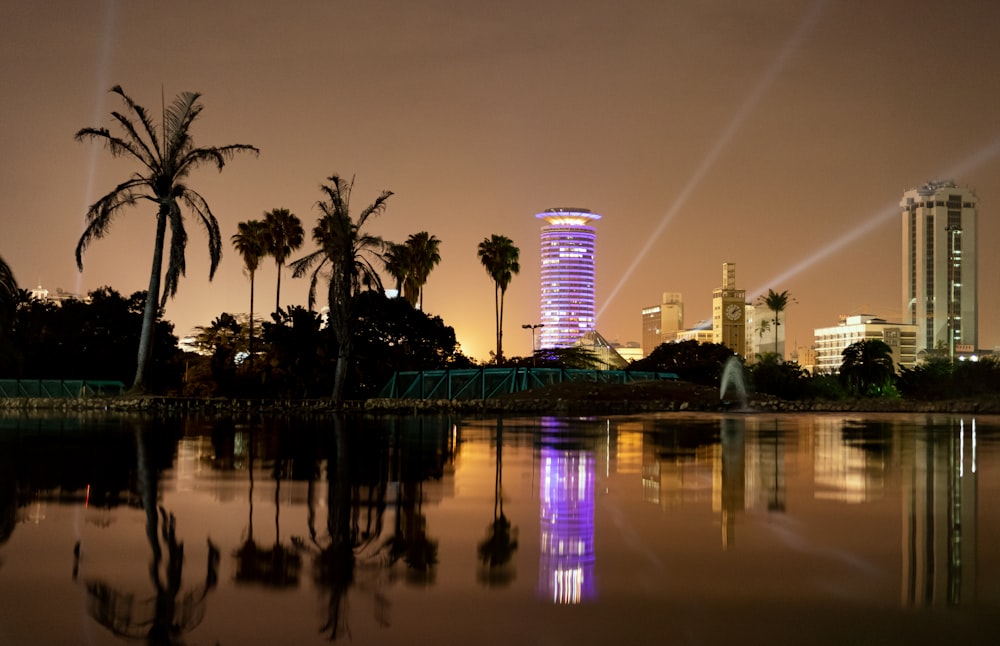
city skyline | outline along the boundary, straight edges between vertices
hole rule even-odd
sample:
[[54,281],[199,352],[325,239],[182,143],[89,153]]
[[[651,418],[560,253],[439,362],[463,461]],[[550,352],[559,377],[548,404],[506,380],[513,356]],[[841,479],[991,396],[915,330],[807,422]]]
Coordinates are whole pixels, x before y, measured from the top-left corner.
[[[287,207],[311,230],[323,179],[334,173],[355,178],[355,203],[368,204],[383,188],[395,193],[385,213],[370,223],[371,232],[397,242],[420,230],[439,237],[442,260],[425,285],[424,308],[454,328],[465,354],[484,361],[495,344],[492,283],[476,258],[476,244],[493,233],[507,236],[521,249],[521,271],[511,282],[505,301],[504,347],[511,356],[530,354],[531,333],[520,326],[539,322],[537,212],[560,204],[582,204],[603,215],[597,259],[597,330],[610,341],[641,341],[641,311],[667,292],[684,293],[686,327],[710,318],[720,263],[734,262],[750,302],[769,289],[788,290],[798,301],[785,312],[787,350],[812,343],[813,329],[835,325],[840,315],[865,313],[900,322],[900,195],[929,181],[951,179],[979,195],[979,346],[1000,346],[1000,303],[990,290],[1000,259],[988,249],[1000,239],[1000,118],[1000,46],[993,33],[1000,5],[976,0],[937,4],[778,0],[766,3],[714,2],[513,2],[497,7],[447,1],[347,3],[304,1],[291,10],[277,2],[177,2],[167,6],[98,0],[67,5],[0,2],[0,80],[9,91],[0,109],[0,251],[22,287],[85,293],[107,284],[125,295],[147,288],[154,210],[137,204],[115,222],[108,237],[90,246],[80,275],[72,258],[88,206],[135,170],[95,145],[72,140],[83,127],[109,126],[116,83],[156,116],[161,102],[185,90],[201,92],[205,110],[192,129],[197,145],[253,144],[261,157],[233,160],[221,174],[202,168],[189,181],[211,204],[227,241],[239,223]],[[222,313],[247,311],[250,287],[236,253],[227,243],[216,279],[209,283],[205,235],[191,224],[185,276],[165,311],[180,337]],[[283,276],[282,303],[306,305],[307,282]],[[256,276],[260,294],[274,286],[274,267],[265,263]],[[315,249],[310,239],[292,258]]]

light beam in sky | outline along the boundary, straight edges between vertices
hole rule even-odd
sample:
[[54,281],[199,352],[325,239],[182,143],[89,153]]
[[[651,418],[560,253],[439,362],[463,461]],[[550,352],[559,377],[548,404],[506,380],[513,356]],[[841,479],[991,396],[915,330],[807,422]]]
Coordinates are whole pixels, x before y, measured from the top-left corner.
[[[117,14],[117,0],[103,0],[103,31],[95,81],[96,81],[95,113],[92,123],[97,124],[105,113],[108,92],[110,88],[108,79],[111,63],[111,54],[114,41],[115,26]],[[90,146],[90,153],[85,181],[84,196],[84,204],[80,212],[84,214],[81,229],[81,236],[87,224],[85,215],[89,207],[94,201],[94,188],[99,155],[103,147],[97,146]],[[81,294],[83,287],[83,271],[78,271],[77,276],[75,294]]]
[[646,237],[646,242],[642,248],[635,256],[597,313],[598,319],[609,305],[660,236],[667,225],[674,217],[714,164],[719,156],[760,102],[794,52],[798,49],[805,37],[818,20],[826,0],[817,0],[799,26],[791,36],[737,111],[728,125],[722,132],[652,233]]
[[[864,222],[848,231],[841,236],[773,278],[762,287],[750,292],[747,296],[764,293],[769,286],[779,285],[837,252],[900,214],[898,200],[878,211]],[[949,179],[968,174],[1000,154],[1000,136],[997,136],[991,143],[944,172],[933,176],[934,178]]]

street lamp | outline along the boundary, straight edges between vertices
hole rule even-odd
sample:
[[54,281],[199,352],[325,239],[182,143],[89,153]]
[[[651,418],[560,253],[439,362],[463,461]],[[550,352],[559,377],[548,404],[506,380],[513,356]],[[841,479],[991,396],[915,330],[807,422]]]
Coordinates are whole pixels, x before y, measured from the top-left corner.
[[535,330],[539,328],[544,327],[544,324],[538,323],[540,324],[522,324],[522,329],[531,329],[532,341],[532,367],[535,367],[536,363],[535,352],[536,352],[535,343]]

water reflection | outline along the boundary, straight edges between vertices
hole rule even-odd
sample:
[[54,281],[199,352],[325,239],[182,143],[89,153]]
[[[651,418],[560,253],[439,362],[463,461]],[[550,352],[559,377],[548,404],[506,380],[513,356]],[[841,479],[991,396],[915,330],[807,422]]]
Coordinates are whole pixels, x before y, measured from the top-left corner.
[[596,599],[595,569],[595,452],[587,447],[594,436],[600,437],[601,423],[577,421],[571,424],[560,418],[545,417],[541,420],[539,498],[541,512],[540,533],[539,586],[541,595],[557,604],[575,604]]
[[[847,602],[889,622],[912,620],[922,608],[1000,609],[1000,559],[978,547],[1000,537],[1000,510],[981,502],[1000,492],[1000,426],[996,420],[941,418],[738,415],[680,417],[670,415],[604,419],[458,420],[432,417],[283,419],[267,418],[156,420],[135,417],[16,422],[0,418],[0,606],[14,608],[21,598],[85,598],[86,621],[110,640],[114,636],[154,643],[258,643],[234,627],[272,623],[283,627],[270,640],[306,643],[350,638],[361,643],[433,641],[476,628],[475,616],[516,603],[514,626],[524,614],[545,625],[584,621],[555,613],[554,606],[583,604],[613,632],[632,620],[620,613],[638,603],[665,608],[685,602],[715,614],[748,602],[778,624],[782,602],[833,615]],[[25,639],[40,623],[20,622],[20,614],[57,615],[65,610],[56,604],[0,616],[0,643],[75,642],[73,631]],[[649,625],[641,635],[654,640],[659,632]],[[887,607],[908,609],[906,614],[884,614]],[[691,622],[687,634],[704,634]]]
[[963,419],[945,433],[901,438],[902,465],[901,476],[905,485],[903,503],[904,533],[902,600],[907,606],[955,606],[975,600],[977,586],[976,569],[977,564],[979,507],[975,452],[976,430],[974,419],[967,435]]
[[502,467],[503,445],[503,419],[497,419],[496,424],[495,446],[496,464],[494,492],[493,519],[487,529],[486,538],[478,544],[477,552],[482,565],[476,577],[480,582],[490,586],[504,586],[510,584],[516,576],[516,571],[511,561],[518,547],[518,530],[505,515],[503,509]]
[[[162,444],[157,447],[157,440],[170,434],[165,430],[133,423],[136,455],[137,479],[134,487],[138,496],[136,500],[145,514],[145,532],[151,553],[148,569],[148,576],[153,588],[152,596],[137,598],[134,590],[118,587],[95,574],[86,575],[82,578],[89,597],[88,611],[95,620],[115,635],[130,639],[144,638],[149,644],[180,644],[183,635],[198,626],[204,618],[206,596],[216,585],[218,578],[219,550],[209,539],[205,574],[199,584],[184,590],[182,582],[185,560],[183,543],[178,538],[176,517],[159,503],[159,476],[166,465]],[[74,547],[73,579],[79,575],[81,554],[86,554],[87,546],[78,541]]]

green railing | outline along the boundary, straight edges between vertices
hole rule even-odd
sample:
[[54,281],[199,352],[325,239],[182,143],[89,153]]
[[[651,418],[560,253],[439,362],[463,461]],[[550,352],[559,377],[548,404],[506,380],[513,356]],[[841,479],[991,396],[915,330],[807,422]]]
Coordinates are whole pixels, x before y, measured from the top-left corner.
[[20,380],[0,379],[0,398],[73,398],[118,396],[123,394],[125,387],[123,383],[119,381],[89,380]]
[[476,369],[411,371],[397,372],[381,390],[379,397],[393,399],[440,399],[445,400],[488,399],[502,394],[513,393],[563,382],[624,383],[657,380],[675,380],[679,377],[674,373],[618,370],[594,370],[514,367],[510,368],[484,368]]

